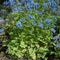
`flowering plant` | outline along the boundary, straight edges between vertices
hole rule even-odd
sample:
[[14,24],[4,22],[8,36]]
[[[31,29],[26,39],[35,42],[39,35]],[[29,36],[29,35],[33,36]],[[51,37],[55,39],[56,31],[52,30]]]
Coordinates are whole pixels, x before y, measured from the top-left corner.
[[[7,49],[8,54],[12,54],[10,55],[15,56],[19,58],[24,57],[29,58],[27,59],[32,58],[34,60],[38,59],[42,59],[41,58],[45,60],[47,60],[47,57],[46,56],[49,51],[49,47],[51,46],[51,48],[54,44],[51,40],[53,36],[52,32],[54,33],[56,32],[54,28],[55,25],[54,25],[57,19],[56,20],[56,16],[52,14],[52,11],[55,15],[56,7],[56,4],[54,0],[52,2],[48,0],[44,1],[46,0],[39,0],[41,1],[37,0],[39,1],[33,0],[21,0],[19,4],[19,1],[17,0],[16,3],[18,4],[13,6],[12,4],[11,4],[13,7],[12,11],[14,11],[7,17],[9,18],[9,22],[7,30],[8,34],[9,32],[10,39],[6,39],[5,42],[4,40],[5,46],[9,47]],[[18,6],[18,7],[15,6],[19,5]],[[50,8],[51,10],[51,11],[49,10]]]

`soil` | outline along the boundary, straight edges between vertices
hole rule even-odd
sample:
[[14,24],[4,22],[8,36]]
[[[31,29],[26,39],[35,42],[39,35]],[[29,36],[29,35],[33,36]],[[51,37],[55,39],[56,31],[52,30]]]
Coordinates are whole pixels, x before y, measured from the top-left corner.
[[9,58],[5,56],[4,52],[0,52],[0,60],[12,60],[10,59]]

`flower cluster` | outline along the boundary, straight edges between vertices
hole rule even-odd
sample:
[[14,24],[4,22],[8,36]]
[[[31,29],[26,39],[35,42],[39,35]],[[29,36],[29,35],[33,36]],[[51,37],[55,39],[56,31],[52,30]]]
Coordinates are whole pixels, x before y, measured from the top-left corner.
[[53,39],[56,43],[56,47],[60,47],[60,35],[56,35],[58,36],[54,36]]
[[19,20],[17,23],[16,21],[16,25],[19,29],[20,28],[22,27],[22,24]]
[[[39,3],[35,3],[34,0],[22,0],[20,1],[18,0],[14,3],[16,4],[11,3],[10,1],[11,5],[12,6],[13,6],[12,10],[14,11],[18,11],[29,10],[36,9],[40,8],[40,7]],[[16,7],[14,6],[15,5],[16,5]],[[13,2],[14,2],[14,1],[13,0]],[[22,7],[21,8],[21,6],[22,6]]]
[[57,41],[56,40],[60,39],[60,35],[56,35],[58,36],[54,36],[53,39],[53,40]]
[[[44,1],[41,5],[39,2],[41,1],[37,2],[39,1],[35,2],[34,0],[19,0],[21,1],[17,0],[16,2],[13,0],[12,0],[13,2],[11,4],[11,0],[10,1],[12,8],[13,13],[15,11],[19,12],[17,11],[22,12],[26,11],[24,12],[28,11],[26,12],[31,11],[34,12],[39,15],[42,16],[42,14],[45,14],[45,10],[49,8],[51,8],[56,9],[57,7],[55,6],[57,6],[55,1],[54,0],[50,1],[52,0],[48,0]],[[29,13],[25,13],[27,14],[28,21],[29,20],[36,20],[36,18],[35,19],[32,17],[35,17],[31,14]],[[46,28],[50,28],[48,27],[51,22],[51,19],[47,17],[45,21],[46,21]],[[34,24],[40,26],[42,29],[44,27],[43,22],[37,23],[39,24],[35,24],[36,21],[34,23]],[[38,10],[40,9],[44,9],[42,10]],[[26,19],[23,17],[22,17],[22,18]],[[33,23],[32,21],[31,25]],[[46,2],[47,2],[47,3],[46,4]],[[49,6],[49,4],[50,4],[50,5]],[[41,7],[42,7],[43,8],[41,8]],[[48,9],[48,11],[49,11],[49,10]],[[56,18],[56,17],[55,16],[55,18]],[[53,30],[53,29],[52,28],[52,30]]]

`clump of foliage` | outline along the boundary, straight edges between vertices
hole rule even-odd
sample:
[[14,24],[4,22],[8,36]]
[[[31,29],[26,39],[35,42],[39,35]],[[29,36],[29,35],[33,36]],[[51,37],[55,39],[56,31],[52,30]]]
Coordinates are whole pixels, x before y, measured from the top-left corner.
[[[8,19],[9,17],[9,22],[7,28],[8,29],[6,29],[9,34],[10,39],[5,39],[4,44],[4,45],[8,47],[6,52],[11,55],[14,56],[19,57],[17,58],[25,57],[29,59],[33,59],[34,60],[39,59],[43,58],[41,59],[47,60],[47,56],[46,58],[47,53],[54,53],[48,49],[50,48],[48,47],[53,47],[51,46],[55,45],[55,43],[51,41],[51,40],[53,36],[52,32],[54,33],[56,32],[54,28],[56,26],[54,25],[57,19],[56,18],[56,12],[55,14],[57,7],[57,6],[54,0],[50,1],[48,0],[44,1],[46,0],[36,0],[38,1],[34,0],[22,0],[20,1],[16,1],[16,2],[14,6],[11,4],[13,6],[13,10],[11,11],[13,11],[10,15],[9,13]],[[16,5],[16,3],[17,3],[19,4]]]

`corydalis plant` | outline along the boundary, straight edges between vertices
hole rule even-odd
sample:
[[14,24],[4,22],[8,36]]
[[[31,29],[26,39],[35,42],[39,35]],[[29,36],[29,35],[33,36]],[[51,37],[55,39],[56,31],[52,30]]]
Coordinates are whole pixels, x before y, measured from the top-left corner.
[[[51,39],[53,36],[51,30],[53,26],[56,21],[53,21],[56,19],[53,19],[54,14],[53,16],[50,12],[50,11],[47,10],[46,13],[44,9],[45,9],[43,5],[45,3],[47,3],[43,0],[41,0],[39,3],[38,1],[30,0],[25,1],[27,2],[24,1],[23,5],[19,6],[22,8],[23,6],[23,11],[19,11],[15,12],[15,11],[9,15],[9,19],[10,18],[8,30],[7,30],[10,36],[11,40],[12,41],[8,41],[7,38],[5,42],[7,47],[8,47],[7,52],[7,53],[13,55],[11,56],[15,56],[19,58],[24,57],[22,56],[29,58],[27,59],[32,58],[34,60],[35,60],[38,59],[36,60],[43,58],[41,59],[47,60],[46,56],[45,58],[46,54],[50,51],[49,50],[48,48],[51,43],[52,45]],[[34,2],[34,3],[33,7],[34,5],[33,9],[30,4],[29,6],[30,3],[31,5],[32,1]],[[24,7],[28,4],[28,8],[28,10]],[[21,1],[21,5],[22,3],[23,0]],[[41,12],[42,12],[42,14],[38,13]],[[13,20],[12,18],[13,15]]]

